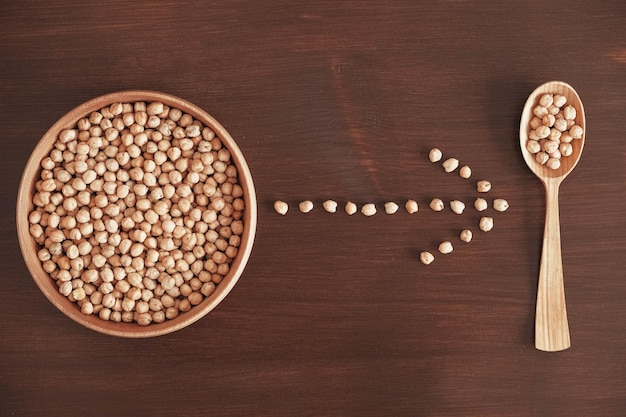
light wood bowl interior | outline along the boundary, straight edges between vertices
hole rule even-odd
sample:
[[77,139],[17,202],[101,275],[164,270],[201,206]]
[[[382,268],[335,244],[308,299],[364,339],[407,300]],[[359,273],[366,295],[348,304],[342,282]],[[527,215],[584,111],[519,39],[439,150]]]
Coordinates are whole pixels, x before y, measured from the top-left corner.
[[[34,149],[25,167],[19,188],[16,215],[19,242],[26,265],[36,283],[46,297],[63,313],[80,324],[96,331],[110,335],[131,338],[151,337],[170,333],[183,328],[197,321],[216,307],[232,289],[241,275],[250,256],[256,231],[257,215],[256,195],[250,171],[242,153],[230,134],[210,115],[200,108],[180,98],[159,92],[147,91],[122,91],[101,96],[80,105],[62,117],[45,133]],[[36,182],[40,175],[40,162],[49,153],[61,130],[74,127],[80,118],[88,116],[91,112],[116,102],[136,102],[138,101],[151,102],[158,101],[189,114],[213,130],[231,154],[232,159],[238,170],[239,181],[244,191],[245,208],[243,217],[244,229],[238,253],[230,266],[230,270],[212,294],[190,310],[162,323],[140,326],[135,323],[119,323],[101,320],[97,315],[86,315],[80,312],[78,306],[59,293],[58,288],[53,279],[43,270],[42,265],[37,256],[39,246],[29,232],[28,216],[33,208],[32,199]]]

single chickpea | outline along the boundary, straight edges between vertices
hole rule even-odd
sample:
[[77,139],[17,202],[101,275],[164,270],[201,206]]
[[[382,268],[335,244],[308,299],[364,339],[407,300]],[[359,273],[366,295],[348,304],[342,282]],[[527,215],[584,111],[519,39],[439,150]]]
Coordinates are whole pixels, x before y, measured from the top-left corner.
[[485,180],[482,180],[477,182],[477,191],[483,193],[489,192],[491,189],[491,184],[490,182]]
[[569,105],[565,107],[564,107],[562,111],[565,120],[574,120],[576,117],[576,110],[573,106]]
[[146,312],[144,313],[138,313],[137,316],[136,321],[138,325],[143,326],[147,326],[152,323],[152,315]]
[[357,211],[357,205],[353,202],[348,201],[345,206],[345,210],[346,214],[351,215],[355,214]]
[[408,213],[411,214],[418,212],[418,204],[415,200],[409,199],[405,204],[405,208]]
[[64,241],[65,237],[64,233],[60,230],[54,230],[52,231],[51,231],[48,237],[49,238],[51,242],[55,242],[59,243]]
[[541,125],[543,126],[538,127],[535,131],[538,138],[538,139],[542,139],[546,138],[550,135],[550,131],[551,131],[550,127]]
[[[306,201],[302,201],[299,205],[299,208],[302,213],[309,213],[313,208],[313,202],[309,200],[304,200]],[[220,210],[215,207],[214,208],[219,211]]]
[[395,202],[386,202],[384,206],[386,214],[390,214],[388,215],[394,214],[396,213],[399,207]]
[[549,168],[553,170],[559,169],[561,165],[560,159],[552,157],[549,157],[545,165]]
[[545,140],[542,145],[543,151],[549,154],[554,152],[558,149],[559,145],[559,142],[555,140]]
[[552,128],[550,132],[550,134],[547,139],[558,142],[562,134],[562,132],[557,129],[553,128]]
[[66,249],[66,254],[68,258],[72,260],[78,258],[79,254],[80,255],[79,251],[78,246],[77,246],[73,244]]
[[533,114],[539,118],[543,118],[547,113],[548,115],[548,109],[545,107],[540,105],[536,105],[533,110]]
[[430,150],[429,155],[429,160],[434,163],[438,162],[440,161],[442,157],[442,153],[439,149],[435,148],[434,148]]
[[554,128],[561,132],[563,132],[567,130],[567,121],[564,119],[559,119],[556,119],[554,123]]
[[542,119],[542,124],[545,126],[552,127],[554,124],[556,120],[555,116],[551,114],[546,114]]
[[469,166],[465,165],[466,166],[461,167],[459,171],[459,175],[463,178],[467,179],[471,177],[471,169]]
[[192,124],[193,122],[193,117],[190,115],[186,113],[183,113],[179,120],[178,124],[183,127],[186,127]]
[[205,296],[206,297],[210,296],[214,291],[216,287],[214,283],[212,282],[204,282],[200,290],[201,294]]
[[536,140],[528,140],[527,145],[526,143],[526,148],[530,153],[535,154],[541,151],[541,144]]
[[571,143],[568,143],[564,142],[559,144],[559,151],[560,151],[562,155],[566,157],[572,155],[573,151],[573,147],[572,147]]
[[506,211],[509,207],[509,206],[508,202],[504,199],[498,198],[493,200],[493,208],[497,211],[502,212]]
[[31,235],[32,236],[36,239],[43,237],[44,233],[44,231],[40,224],[33,224],[29,226],[29,231]]
[[539,101],[539,105],[540,105],[547,108],[548,107],[550,107],[554,102],[554,96],[551,94],[545,94],[543,95],[542,95]]
[[451,242],[449,241],[444,241],[442,242],[441,242],[438,248],[438,251],[443,254],[448,254],[452,252],[453,250],[453,246]]
[[566,104],[567,100],[567,99],[565,96],[561,95],[554,95],[554,98],[553,105],[560,108],[561,107],[562,107]]
[[479,212],[481,212],[487,209],[488,205],[487,201],[485,199],[478,197],[480,198],[476,198],[474,205],[475,209]]
[[537,128],[542,125],[542,119],[539,118],[535,116],[536,117],[533,117],[529,123],[529,125],[533,130]]
[[324,209],[329,213],[335,213],[337,209],[337,202],[333,200],[326,200],[323,204]]
[[132,312],[135,307],[136,303],[136,301],[132,299],[125,297],[122,301],[122,310],[126,312]]
[[79,301],[85,299],[86,295],[84,288],[80,287],[75,289],[71,293],[74,299],[74,300]]
[[64,281],[59,287],[59,292],[65,296],[67,297],[68,296],[72,293],[73,290],[71,281]]
[[188,299],[184,299],[180,301],[178,308],[181,312],[186,312],[190,310],[191,308],[191,304]]
[[563,132],[560,138],[560,142],[563,143],[569,143],[573,141],[573,137],[568,133],[570,132]]
[[537,162],[542,165],[546,164],[549,158],[549,155],[546,153],[542,151],[536,154],[535,157],[536,162]]
[[99,318],[105,321],[106,321],[110,320],[111,316],[111,310],[108,308],[102,308],[98,314]]
[[445,172],[449,173],[454,171],[455,170],[456,170],[459,165],[459,163],[458,159],[454,158],[449,158],[442,163],[443,169],[444,167]]
[[372,216],[377,213],[375,212],[377,211],[374,203],[368,203],[363,206],[361,210],[361,213],[366,216]]
[[464,229],[460,234],[460,240],[467,243],[471,242],[472,238],[472,231],[468,229]]
[[427,251],[422,251],[420,254],[420,261],[425,265],[429,265],[434,261],[434,257],[433,254]]
[[74,129],[64,129],[59,133],[59,137],[58,138],[60,142],[65,144],[72,141],[76,140],[77,136],[77,131]]
[[493,228],[494,222],[492,217],[488,217],[484,216],[483,218],[482,216],[479,222],[479,227],[481,231],[487,232],[491,231]]
[[450,207],[453,212],[457,214],[462,214],[465,208],[465,204],[462,201],[458,200],[452,200],[450,203]]
[[441,211],[445,208],[445,204],[444,203],[441,199],[437,198],[433,198],[435,199],[432,199],[429,205],[429,206],[433,211],[437,211],[437,212]]
[[37,254],[38,259],[42,262],[45,261],[50,260],[52,256],[49,250],[45,248],[40,249]]
[[159,102],[153,102],[147,105],[146,112],[149,115],[158,115],[163,112],[164,108],[164,107],[163,103]]
[[81,307],[81,312],[86,315],[88,315],[93,314],[94,310],[94,307],[92,303],[88,301],[87,301],[83,303]]
[[574,139],[581,139],[583,135],[584,132],[581,126],[575,125],[574,125],[570,128],[569,133],[569,135]]
[[193,293],[189,294],[187,298],[192,306],[193,306],[197,305],[201,303],[204,297],[203,297],[202,293],[198,292],[191,292]]
[[277,213],[281,215],[285,215],[287,213],[288,209],[288,205],[287,203],[283,201],[278,200],[274,202],[274,209]]

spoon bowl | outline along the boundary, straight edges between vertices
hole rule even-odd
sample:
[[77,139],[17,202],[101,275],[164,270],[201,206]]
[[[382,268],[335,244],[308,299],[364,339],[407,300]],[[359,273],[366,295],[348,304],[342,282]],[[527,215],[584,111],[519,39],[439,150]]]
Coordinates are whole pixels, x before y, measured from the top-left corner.
[[[538,87],[531,93],[526,102],[521,117],[519,139],[520,137],[520,145],[523,157],[532,172],[544,182],[548,180],[560,179],[562,181],[574,168],[577,164],[581,156],[585,140],[586,124],[584,108],[581,100],[578,94],[573,87],[564,82],[558,81],[552,81],[543,84]],[[545,94],[563,95],[567,100],[566,105],[572,105],[576,110],[576,114],[575,123],[583,128],[583,135],[581,139],[576,139],[571,142],[573,153],[569,156],[561,158],[561,166],[557,169],[551,169],[544,165],[539,164],[535,159],[533,154],[527,150],[526,145],[530,129],[530,121],[534,117],[533,108],[537,105],[540,97]]]
[[[520,146],[523,157],[530,169],[543,182],[546,193],[546,215],[538,284],[535,329],[535,348],[544,351],[559,351],[569,348],[571,344],[566,309],[563,276],[558,199],[560,184],[574,168],[580,159],[585,142],[586,124],[583,104],[578,94],[569,84],[559,81],[550,81],[536,88],[528,98],[522,112],[520,124]],[[572,155],[561,157],[559,169],[552,169],[535,161],[535,155],[525,147],[529,139],[530,122],[534,116],[533,110],[544,94],[563,95],[567,100],[566,105],[572,105],[576,110],[575,124],[583,128],[582,138],[572,140]]]

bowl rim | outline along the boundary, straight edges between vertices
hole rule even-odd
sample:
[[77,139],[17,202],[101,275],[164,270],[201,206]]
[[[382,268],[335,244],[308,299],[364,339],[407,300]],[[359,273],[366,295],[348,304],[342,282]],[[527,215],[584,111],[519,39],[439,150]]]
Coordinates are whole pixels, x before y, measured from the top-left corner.
[[[227,130],[205,110],[186,100],[170,94],[149,90],[123,90],[99,96],[80,104],[65,114],[50,127],[39,140],[32,151],[23,171],[18,190],[16,209],[16,223],[20,248],[25,263],[34,281],[48,300],[64,314],[76,322],[88,328],[107,335],[130,338],[145,338],[163,335],[177,331],[194,323],[212,311],[228,294],[234,287],[246,266],[251,254],[257,227],[257,203],[255,189],[249,167],[241,150]],[[32,199],[36,179],[41,169],[40,162],[51,150],[61,129],[74,127],[79,119],[93,112],[116,102],[135,102],[139,101],[153,102],[158,101],[189,114],[213,130],[231,154],[231,159],[238,170],[238,180],[244,191],[245,210],[243,215],[244,229],[237,255],[230,265],[230,270],[209,297],[205,297],[202,302],[173,319],[158,323],[142,326],[132,323],[105,321],[94,315],[86,315],[80,312],[76,304],[60,294],[54,280],[44,271],[41,263],[36,255],[38,245],[30,234],[28,216],[33,206]]]

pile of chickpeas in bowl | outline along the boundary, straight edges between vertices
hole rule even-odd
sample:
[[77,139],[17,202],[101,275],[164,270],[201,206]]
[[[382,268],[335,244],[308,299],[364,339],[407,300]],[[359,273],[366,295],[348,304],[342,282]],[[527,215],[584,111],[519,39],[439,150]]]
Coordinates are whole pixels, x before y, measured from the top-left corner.
[[38,245],[37,258],[61,294],[76,305],[84,315],[93,315],[104,321],[134,323],[143,326],[175,319],[180,313],[189,311],[212,295],[230,272],[244,239],[246,203],[239,170],[229,150],[214,130],[186,112],[158,101],[113,102],[82,117],[71,127],[60,130],[51,150],[39,162],[40,168],[31,197],[32,208],[28,214],[28,232]]
[[575,123],[577,114],[575,107],[567,104],[567,99],[564,95],[542,94],[537,104],[533,109],[533,116],[529,123],[530,127],[526,148],[535,158],[536,162],[553,170],[561,168],[561,158],[570,156],[573,152],[572,141],[581,139],[583,135],[583,128]]

